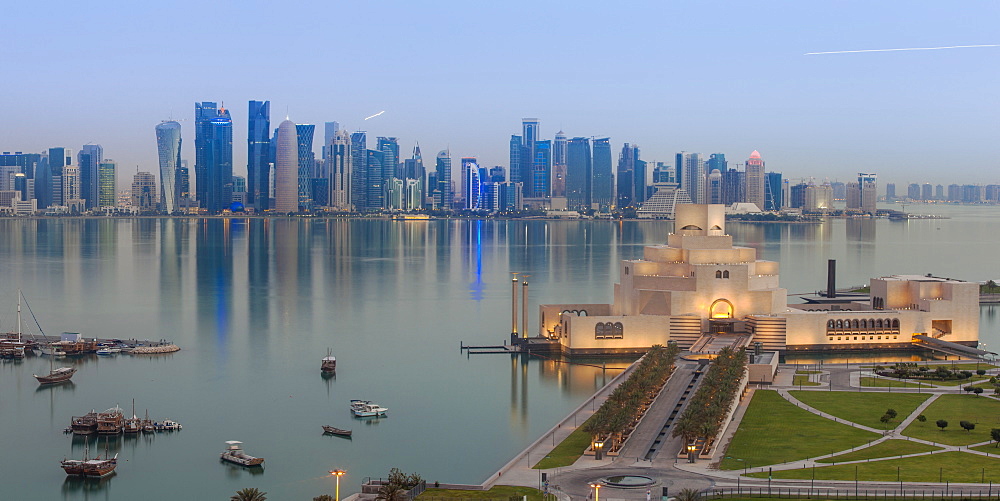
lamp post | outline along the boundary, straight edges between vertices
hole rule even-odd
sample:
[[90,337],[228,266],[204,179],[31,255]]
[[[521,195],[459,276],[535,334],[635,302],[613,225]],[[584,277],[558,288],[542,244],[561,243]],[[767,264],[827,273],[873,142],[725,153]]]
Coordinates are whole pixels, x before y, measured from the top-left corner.
[[603,459],[603,451],[604,441],[595,441],[593,445],[595,452],[595,460],[599,460]]
[[591,484],[590,483],[590,487],[594,488],[594,501],[599,501],[599,489],[601,488],[601,484],[596,482]]
[[339,489],[340,477],[347,472],[343,470],[338,469],[329,471],[330,474],[335,476],[336,480],[335,501],[339,501]]
[[695,443],[691,443],[687,446],[688,456],[688,462],[690,463],[694,463],[695,461],[695,454],[697,449],[697,445]]

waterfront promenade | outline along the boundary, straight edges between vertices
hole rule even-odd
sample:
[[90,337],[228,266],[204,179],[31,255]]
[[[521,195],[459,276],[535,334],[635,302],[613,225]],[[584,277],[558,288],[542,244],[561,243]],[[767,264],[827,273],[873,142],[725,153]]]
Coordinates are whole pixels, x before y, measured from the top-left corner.
[[[857,491],[861,496],[867,491],[933,493],[999,493],[990,483],[882,482],[811,480],[786,480],[743,477],[748,473],[831,466],[817,461],[848,452],[843,450],[795,461],[744,470],[720,470],[717,465],[725,451],[717,451],[713,460],[699,460],[693,463],[678,458],[680,438],[664,442],[656,453],[645,459],[652,439],[656,438],[679,398],[676,387],[687,386],[686,364],[682,361],[618,457],[597,460],[592,456],[583,456],[570,466],[546,470],[550,491],[562,499],[586,499],[594,495],[590,484],[603,478],[616,475],[642,475],[653,478],[656,482],[649,490],[653,498],[659,496],[665,487],[670,496],[686,488],[701,490],[763,489],[780,490],[786,493],[801,490],[804,498],[807,491],[833,496],[836,490],[843,495]],[[803,403],[788,393],[801,387],[793,382],[797,365],[782,365],[774,383],[766,386],[753,385],[741,401],[731,424],[719,443],[729,444],[757,388],[775,389],[781,397],[802,409],[822,417],[882,435],[865,448],[896,438],[939,447],[932,451],[904,455],[903,458],[957,451],[991,457],[998,455],[970,449],[990,442],[967,445],[947,445],[904,435],[902,431],[942,395],[962,393],[960,386],[938,386],[931,388],[894,388],[862,386],[862,378],[872,376],[869,364],[829,364],[808,377],[815,386],[801,386],[802,391],[901,392],[931,394],[929,398],[904,417],[890,432],[846,421]],[[541,471],[530,468],[573,430],[557,426],[554,436],[546,435],[534,443],[501,471],[483,484],[482,489],[497,484],[541,487]],[[606,487],[601,490],[601,499],[646,499],[648,488],[626,489]],[[593,401],[598,407],[609,388],[605,386]],[[998,369],[990,369],[989,375],[997,374]],[[874,459],[855,462],[878,461]]]

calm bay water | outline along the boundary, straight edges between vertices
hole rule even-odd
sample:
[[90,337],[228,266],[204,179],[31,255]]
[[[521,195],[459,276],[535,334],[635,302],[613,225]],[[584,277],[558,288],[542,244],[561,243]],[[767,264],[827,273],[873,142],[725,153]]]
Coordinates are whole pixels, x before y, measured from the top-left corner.
[[[86,336],[170,340],[183,347],[180,353],[156,357],[87,358],[69,361],[79,369],[73,384],[41,389],[30,375],[48,370],[47,358],[0,363],[0,438],[5,446],[0,465],[6,479],[0,497],[7,499],[225,499],[239,488],[257,486],[274,499],[305,499],[334,490],[326,471],[337,467],[349,471],[342,481],[345,492],[355,492],[365,476],[384,476],[392,466],[423,475],[428,481],[479,483],[585,399],[606,380],[600,369],[535,360],[524,362],[502,355],[464,356],[458,344],[500,344],[510,331],[510,272],[528,274],[533,324],[539,302],[609,302],[620,259],[640,257],[643,245],[663,243],[671,222],[479,221],[396,222],[381,220],[68,219],[64,220],[0,220],[0,330],[14,329],[15,288],[21,287],[46,334],[77,331]],[[865,284],[868,277],[898,273],[933,274],[971,280],[1000,279],[1000,268],[993,259],[1000,209],[992,207],[929,207],[926,212],[949,213],[947,220],[833,220],[818,224],[728,224],[736,243],[756,247],[761,258],[781,261],[783,285],[793,294],[824,288],[826,259],[838,259],[838,285]],[[137,414],[181,421],[184,431],[112,440],[108,446],[122,458],[117,475],[102,482],[69,482],[57,464],[61,458],[82,455],[84,442],[61,433],[71,416],[119,405],[129,412],[134,398]],[[266,457],[266,470],[258,474],[219,463],[224,440],[243,440],[249,453]],[[387,418],[364,421],[351,418],[347,402],[353,398],[372,399],[391,409]],[[983,308],[983,342],[1000,348],[994,309]],[[338,377],[324,381],[317,369],[329,346],[338,359]],[[355,430],[352,440],[320,436],[322,423]]]

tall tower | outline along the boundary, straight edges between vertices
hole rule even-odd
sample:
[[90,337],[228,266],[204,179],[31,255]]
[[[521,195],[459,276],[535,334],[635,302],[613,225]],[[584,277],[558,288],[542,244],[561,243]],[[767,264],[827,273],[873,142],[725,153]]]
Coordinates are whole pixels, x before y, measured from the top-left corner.
[[523,193],[525,197],[540,197],[545,195],[536,193],[535,172],[537,168],[535,164],[536,154],[536,144],[539,139],[539,120],[536,118],[522,118],[522,127],[521,170],[521,180],[523,183]]
[[565,182],[567,159],[567,136],[560,130],[555,136],[553,143],[552,160],[552,174],[551,189],[553,197],[566,197],[566,186]]
[[195,103],[195,197],[201,207],[206,207],[209,185],[207,172],[211,153],[211,120],[218,116],[217,106],[216,102]]
[[100,163],[98,169],[98,207],[103,208],[112,208],[116,206],[117,183],[116,174],[116,162],[111,159],[103,159]]
[[350,136],[344,131],[336,130],[324,149],[324,157],[326,161],[329,178],[330,194],[330,205],[336,209],[348,211],[352,209],[351,190],[352,168],[352,152]]
[[157,200],[156,181],[154,175],[148,172],[137,172],[133,177],[131,192],[131,201],[133,208],[141,212],[148,212],[156,208]]
[[567,206],[571,209],[591,209],[592,199],[593,165],[589,139],[585,137],[574,137],[567,142],[567,161],[566,188]]
[[617,189],[616,206],[619,210],[628,207],[639,204],[635,200],[635,178],[634,173],[637,148],[635,148],[628,143],[624,143],[623,147],[619,155],[616,180],[617,180]]
[[312,197],[310,184],[310,180],[313,176],[313,171],[315,167],[315,155],[313,151],[315,125],[309,124],[296,124],[297,140],[297,157],[298,165],[297,174],[298,204],[300,209],[307,210],[312,208]]
[[519,183],[523,182],[523,173],[525,161],[522,157],[523,151],[522,136],[512,135],[509,144],[509,172],[508,181],[515,183]]
[[367,152],[366,131],[359,131],[351,134],[351,155],[352,169],[350,182],[351,202],[355,211],[363,212],[368,208],[367,195],[367,186],[368,182],[367,169]]
[[177,191],[177,173],[181,163],[181,125],[175,121],[163,121],[155,127],[159,163],[160,177],[161,209],[168,214],[176,212],[178,208]]
[[78,154],[78,159],[80,190],[80,198],[86,200],[86,207],[90,209],[97,206],[98,178],[98,168],[100,163],[103,158],[103,149],[100,145],[92,144],[88,144],[83,146],[81,150]]
[[269,209],[270,195],[270,160],[271,156],[270,147],[271,142],[269,112],[270,105],[269,101],[260,101],[250,100],[248,108],[248,135],[247,142],[248,146],[247,183],[247,203],[259,213]]
[[443,150],[438,153],[436,160],[436,169],[439,194],[437,202],[438,208],[443,209],[451,209],[454,201],[451,185],[452,175],[451,159],[449,150]]
[[532,181],[532,188],[533,196],[541,198],[550,196],[551,167],[552,151],[552,142],[548,140],[543,141],[539,140],[534,142],[534,157],[532,171],[533,176]]
[[676,167],[677,175],[679,179],[680,187],[686,190],[694,204],[703,204],[707,198],[706,195],[706,187],[707,177],[705,171],[705,164],[700,153],[690,153],[682,151],[676,155]]
[[592,190],[593,203],[599,204],[600,211],[608,211],[613,203],[614,197],[614,184],[612,162],[612,152],[609,138],[595,138],[593,141],[593,192]]
[[229,111],[223,107],[217,109],[214,102],[195,103],[196,119],[196,136],[195,140],[196,156],[196,195],[200,205],[210,213],[218,213],[230,206],[232,195],[232,121]]
[[746,188],[746,201],[752,203],[756,204],[759,209],[764,210],[766,206],[765,201],[765,187],[764,164],[758,151],[754,150],[746,163],[746,172],[745,176]]
[[296,124],[287,118],[278,126],[275,162],[275,203],[274,210],[284,214],[298,211],[299,207],[298,172],[299,167],[298,141]]

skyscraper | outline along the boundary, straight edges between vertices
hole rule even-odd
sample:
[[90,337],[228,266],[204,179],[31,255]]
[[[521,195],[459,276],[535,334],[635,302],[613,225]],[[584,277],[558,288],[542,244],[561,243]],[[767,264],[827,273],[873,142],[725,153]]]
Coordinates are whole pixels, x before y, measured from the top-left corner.
[[[394,178],[402,178],[402,175],[398,172],[399,168],[399,147],[397,137],[377,137],[378,150],[381,152],[381,175],[383,187],[387,190],[389,187],[389,181]],[[384,201],[379,207],[388,209],[388,205]]]
[[377,211],[385,208],[385,200],[388,187],[382,176],[383,163],[384,155],[382,151],[376,150],[367,150],[367,209],[373,211]]
[[248,125],[247,204],[260,213],[269,209],[271,156],[270,147],[271,142],[269,112],[270,105],[269,101],[260,101],[250,100],[249,104]]
[[367,170],[367,151],[366,132],[362,131],[351,133],[351,175],[350,184],[351,202],[354,211],[363,212],[368,208],[367,197],[367,185],[368,181]]
[[762,210],[775,211],[782,209],[784,203],[783,196],[783,185],[782,174],[777,172],[767,172],[765,175],[766,190],[765,188],[765,206]]
[[310,179],[313,177],[313,171],[315,167],[315,155],[313,151],[315,125],[309,124],[296,124],[297,140],[298,175],[297,182],[298,195],[299,199],[298,203],[300,210],[312,210],[312,199]]
[[522,182],[522,169],[523,165],[522,152],[523,154],[522,136],[512,135],[509,144],[509,180],[512,182]]
[[330,206],[336,209],[347,211],[352,210],[351,190],[352,168],[353,164],[351,155],[352,151],[350,136],[344,131],[336,130],[324,149],[324,157],[329,177],[330,201]]
[[462,184],[464,189],[463,196],[465,203],[464,209],[474,210],[482,209],[482,191],[481,187],[482,181],[480,177],[480,168],[475,157],[466,157],[461,159],[463,177],[465,178]]
[[534,143],[533,148],[534,152],[532,166],[532,196],[539,198],[548,197],[550,193],[551,170],[552,156],[552,142],[548,140],[539,140]]
[[149,212],[155,209],[157,202],[156,180],[152,173],[146,172],[137,172],[133,177],[131,192],[132,203],[132,207],[140,212]]
[[299,155],[299,144],[296,124],[287,119],[278,126],[275,162],[275,203],[274,210],[280,213],[290,213],[299,211],[299,191],[298,187]]
[[593,143],[593,190],[592,195],[594,203],[599,205],[601,211],[609,211],[614,201],[614,185],[612,161],[612,152],[609,138],[594,138]]
[[78,158],[77,165],[79,169],[80,197],[86,201],[86,207],[90,209],[97,206],[98,180],[98,168],[99,164],[103,158],[103,149],[100,145],[92,144],[88,144],[83,146],[78,154]]
[[617,193],[616,206],[619,210],[629,207],[634,207],[641,203],[636,201],[635,190],[636,186],[635,179],[635,162],[639,148],[633,146],[625,142],[619,155],[617,169]]
[[590,210],[592,202],[593,165],[589,139],[585,137],[575,137],[567,141],[567,150],[566,195],[568,208],[578,210]]
[[712,204],[719,204],[723,203],[723,177],[721,172],[717,169],[712,169],[707,178],[707,203]]
[[438,196],[437,205],[439,209],[451,209],[454,201],[451,186],[452,172],[450,150],[441,150],[436,157],[436,169],[438,188]]
[[160,179],[161,209],[168,214],[176,212],[178,208],[177,190],[178,186],[177,179],[178,170],[181,164],[181,125],[175,121],[163,121],[155,127],[159,164]]
[[705,203],[706,199],[706,182],[705,165],[700,153],[690,153],[682,151],[676,155],[676,170],[680,185],[688,194],[693,202],[698,204]]
[[103,208],[114,208],[116,205],[116,194],[117,190],[116,177],[116,163],[111,159],[104,159],[99,163],[98,172],[98,207]]
[[765,201],[765,186],[764,163],[758,151],[754,150],[746,163],[746,173],[745,177],[746,187],[746,201],[752,203],[756,204],[759,209],[764,210],[766,206]]
[[865,212],[875,214],[876,210],[877,194],[877,175],[873,173],[858,173],[858,183],[860,191],[860,209]]
[[524,184],[523,189],[523,195],[526,197],[532,197],[539,196],[534,193],[534,178],[535,144],[539,139],[539,122],[537,118],[522,118],[522,125],[521,179]]
[[552,170],[551,193],[551,197],[566,197],[566,192],[565,178],[566,174],[567,150],[567,139],[565,134],[560,130],[555,136],[553,143],[552,160]]
[[229,111],[223,107],[216,109],[214,102],[203,102],[195,104],[196,118],[196,136],[195,140],[196,154],[196,191],[200,206],[204,208],[210,213],[218,213],[230,207],[232,195],[232,122]]

